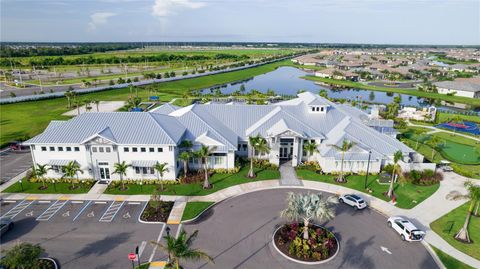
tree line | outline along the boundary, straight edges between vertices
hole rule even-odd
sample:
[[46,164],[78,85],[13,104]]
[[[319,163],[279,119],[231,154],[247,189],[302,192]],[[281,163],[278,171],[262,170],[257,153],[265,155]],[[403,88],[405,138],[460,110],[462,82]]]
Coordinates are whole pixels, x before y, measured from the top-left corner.
[[116,44],[97,44],[73,45],[68,45],[58,46],[54,45],[46,46],[34,46],[36,45],[29,46],[25,46],[3,45],[0,46],[0,57],[22,57],[45,56],[52,56],[73,55],[95,53],[111,51],[133,49],[142,47],[138,44],[131,44],[120,43]]

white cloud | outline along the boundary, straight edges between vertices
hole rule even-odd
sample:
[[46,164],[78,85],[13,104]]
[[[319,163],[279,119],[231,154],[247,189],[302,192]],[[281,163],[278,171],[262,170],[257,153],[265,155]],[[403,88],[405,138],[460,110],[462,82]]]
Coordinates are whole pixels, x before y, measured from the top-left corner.
[[203,2],[196,2],[192,0],[155,0],[155,2],[152,8],[152,13],[154,16],[161,17],[166,17],[170,15],[175,14],[175,11],[178,11],[182,9],[198,9],[203,7],[207,4]]
[[109,18],[118,14],[114,13],[108,12],[98,12],[91,15],[90,16],[91,21],[88,24],[88,28],[86,28],[90,31],[94,31],[99,25],[106,24]]

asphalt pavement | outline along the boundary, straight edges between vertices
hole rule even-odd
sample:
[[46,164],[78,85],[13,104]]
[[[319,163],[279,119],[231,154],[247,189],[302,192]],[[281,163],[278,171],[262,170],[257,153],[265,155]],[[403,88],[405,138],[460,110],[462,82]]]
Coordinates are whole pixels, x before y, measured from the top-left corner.
[[13,151],[9,150],[7,151],[3,151],[0,155],[0,181],[5,182],[28,169],[33,165],[30,151]]

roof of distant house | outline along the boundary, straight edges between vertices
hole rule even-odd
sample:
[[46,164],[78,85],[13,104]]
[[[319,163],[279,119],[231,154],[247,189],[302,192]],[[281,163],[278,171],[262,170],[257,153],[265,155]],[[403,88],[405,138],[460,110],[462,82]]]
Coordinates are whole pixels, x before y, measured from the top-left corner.
[[450,81],[436,82],[433,84],[440,88],[446,88],[452,90],[456,90],[474,92],[479,92],[480,90],[480,78],[473,78],[469,79],[458,79],[454,81]]

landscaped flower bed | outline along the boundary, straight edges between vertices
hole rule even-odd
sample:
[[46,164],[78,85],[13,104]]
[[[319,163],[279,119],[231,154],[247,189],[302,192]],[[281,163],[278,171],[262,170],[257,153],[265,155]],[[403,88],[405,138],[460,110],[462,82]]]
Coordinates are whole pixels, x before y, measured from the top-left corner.
[[295,223],[290,224],[286,224],[277,229],[273,237],[275,246],[280,252],[288,257],[301,262],[316,263],[328,260],[336,255],[339,249],[339,243],[333,233],[322,227],[314,225],[309,225],[308,230],[309,239],[304,239],[303,224]]
[[143,221],[150,222],[166,222],[173,207],[174,203],[175,202],[165,201],[157,201],[151,200],[147,205],[142,213],[141,217],[139,218]]

